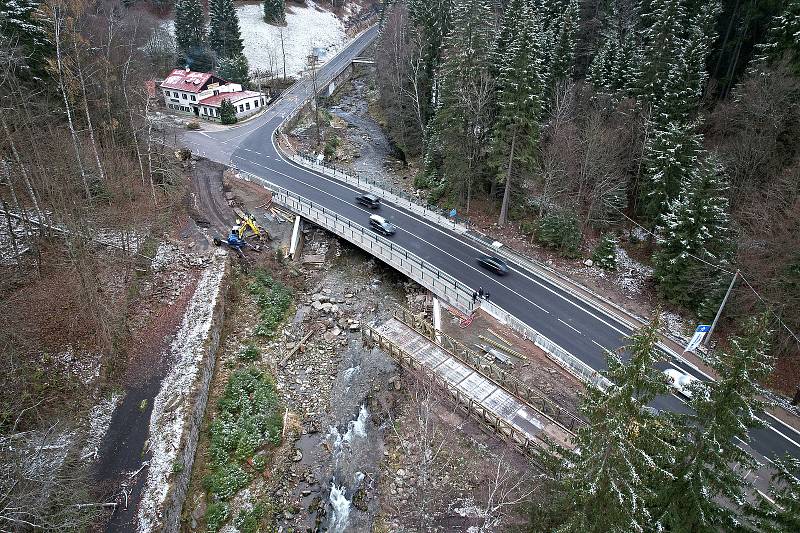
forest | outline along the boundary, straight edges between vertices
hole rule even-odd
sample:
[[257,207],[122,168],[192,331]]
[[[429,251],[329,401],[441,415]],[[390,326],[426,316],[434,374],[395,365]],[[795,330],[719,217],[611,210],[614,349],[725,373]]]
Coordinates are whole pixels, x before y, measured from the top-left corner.
[[724,313],[734,331],[751,315],[769,310],[774,320],[774,352],[783,368],[797,368],[800,289],[800,118],[800,3],[796,1],[590,0],[512,0],[502,3],[478,0],[406,1],[393,2],[386,10],[377,51],[379,103],[390,135],[409,161],[420,162],[415,186],[429,191],[429,202],[455,207],[468,218],[476,202],[493,210],[499,225],[509,224],[566,257],[576,257],[583,240],[600,239],[595,259],[633,228],[649,247],[657,291],[663,302],[711,321],[735,273],[738,284]]

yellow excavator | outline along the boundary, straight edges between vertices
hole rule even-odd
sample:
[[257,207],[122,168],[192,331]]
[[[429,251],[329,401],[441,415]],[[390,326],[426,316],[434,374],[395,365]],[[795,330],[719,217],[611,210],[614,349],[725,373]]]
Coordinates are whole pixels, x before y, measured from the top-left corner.
[[257,239],[261,239],[263,233],[267,240],[271,240],[271,237],[265,228],[257,224],[255,217],[249,213],[243,211],[236,220],[236,225],[232,228],[232,232],[236,232],[239,239],[243,239],[246,237],[252,237]]

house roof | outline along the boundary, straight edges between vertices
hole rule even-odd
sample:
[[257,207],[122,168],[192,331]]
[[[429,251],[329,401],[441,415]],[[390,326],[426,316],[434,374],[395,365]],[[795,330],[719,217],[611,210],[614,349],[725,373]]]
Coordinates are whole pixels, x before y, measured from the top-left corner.
[[245,91],[222,93],[207,97],[199,101],[198,104],[214,107],[217,107],[221,104],[222,100],[228,100],[232,103],[235,103],[243,99],[251,97],[260,96],[260,93],[253,91],[249,91]]
[[215,75],[210,72],[198,72],[188,71],[184,69],[174,69],[161,84],[161,88],[179,90],[192,93],[197,93],[201,92],[207,83]]

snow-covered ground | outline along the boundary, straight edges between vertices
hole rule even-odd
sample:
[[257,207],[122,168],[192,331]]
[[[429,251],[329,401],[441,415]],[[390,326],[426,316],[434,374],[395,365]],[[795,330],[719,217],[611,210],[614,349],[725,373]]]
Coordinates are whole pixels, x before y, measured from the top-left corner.
[[[271,71],[277,76],[283,76],[283,52],[286,54],[286,77],[296,77],[308,68],[308,56],[316,49],[321,61],[325,62],[336,54],[346,43],[347,38],[343,24],[334,14],[308,0],[305,6],[292,5],[287,8],[286,17],[286,26],[274,26],[263,22],[263,3],[249,4],[236,7],[242,36],[244,43],[244,52],[251,70]],[[164,26],[170,33],[174,33],[174,22],[169,20]]]
[[322,52],[320,58],[323,62],[333,56],[344,44],[346,40],[345,30],[341,22],[333,13],[324,10],[309,0],[305,7],[292,6],[287,9],[286,17],[287,27],[267,25],[263,20],[263,4],[242,5],[236,8],[239,18],[245,53],[251,69],[269,70],[278,75],[283,75],[283,58],[281,44],[281,35],[283,35],[283,45],[286,55],[286,77],[296,76],[306,69],[308,64],[307,59],[315,48]]

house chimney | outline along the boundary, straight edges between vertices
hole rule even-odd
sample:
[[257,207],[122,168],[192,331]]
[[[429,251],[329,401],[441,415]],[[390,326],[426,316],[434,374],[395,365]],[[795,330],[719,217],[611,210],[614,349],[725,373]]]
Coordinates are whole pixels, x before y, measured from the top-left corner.
[[185,72],[188,73],[190,72],[190,67],[187,65],[185,68]]

